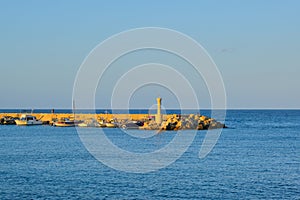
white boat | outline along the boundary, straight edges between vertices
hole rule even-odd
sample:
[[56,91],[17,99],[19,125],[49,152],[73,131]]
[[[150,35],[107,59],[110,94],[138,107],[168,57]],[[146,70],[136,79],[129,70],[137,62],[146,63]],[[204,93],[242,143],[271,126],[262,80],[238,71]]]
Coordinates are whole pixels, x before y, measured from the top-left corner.
[[15,119],[16,124],[20,126],[21,125],[25,126],[30,125],[42,125],[42,121],[37,120],[35,116],[29,115],[21,115],[21,118],[16,120]]
[[63,118],[59,121],[54,123],[53,125],[59,127],[72,127],[76,126],[81,123],[83,122],[81,121],[75,120],[71,120],[67,118]]
[[125,129],[138,129],[143,126],[144,126],[144,122],[140,121],[130,121],[122,125],[122,128]]
[[99,122],[96,121],[98,120],[96,120],[92,118],[93,119],[90,119],[78,124],[79,127],[102,127]]

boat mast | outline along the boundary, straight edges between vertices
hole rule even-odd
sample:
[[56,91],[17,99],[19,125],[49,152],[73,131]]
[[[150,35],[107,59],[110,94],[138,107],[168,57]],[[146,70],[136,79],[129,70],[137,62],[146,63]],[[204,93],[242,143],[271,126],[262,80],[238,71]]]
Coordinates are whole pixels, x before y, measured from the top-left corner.
[[72,107],[73,111],[72,109],[73,113],[73,117],[75,121],[75,101],[74,99],[72,103]]

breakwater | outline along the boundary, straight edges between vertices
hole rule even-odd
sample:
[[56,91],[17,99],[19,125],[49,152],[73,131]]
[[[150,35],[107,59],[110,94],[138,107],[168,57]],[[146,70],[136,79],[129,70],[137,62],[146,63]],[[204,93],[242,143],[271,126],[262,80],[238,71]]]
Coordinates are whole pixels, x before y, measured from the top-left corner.
[[[81,123],[88,127],[96,126],[96,124],[103,123],[112,123],[116,125],[113,127],[128,128],[132,128],[148,130],[170,130],[191,129],[204,130],[212,128],[225,128],[226,126],[212,118],[205,116],[197,114],[180,115],[178,114],[118,114],[104,113],[106,114],[91,114],[81,113],[77,114],[69,113],[30,113],[30,115],[36,117],[36,119],[41,121],[45,124],[53,125],[55,122],[60,121],[67,119],[71,121],[76,121]],[[0,119],[9,118],[21,118],[22,113],[0,113]]]

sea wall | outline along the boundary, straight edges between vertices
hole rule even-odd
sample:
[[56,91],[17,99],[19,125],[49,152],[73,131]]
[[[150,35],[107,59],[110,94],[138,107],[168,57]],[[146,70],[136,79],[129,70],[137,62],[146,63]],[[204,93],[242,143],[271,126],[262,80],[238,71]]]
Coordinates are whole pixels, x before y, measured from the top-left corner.
[[[92,120],[100,122],[101,121],[109,122],[113,121],[115,123],[120,127],[126,127],[126,124],[136,121],[142,122],[143,126],[138,126],[139,129],[150,130],[168,130],[191,129],[204,130],[208,129],[221,128],[226,128],[225,124],[224,124],[206,116],[196,114],[182,115],[173,114],[167,115],[163,115],[157,116],[157,114],[101,114],[85,114],[55,113],[30,113],[30,115],[35,116],[39,120],[43,121],[45,125],[46,124],[51,124],[62,119],[67,118],[71,120],[79,120],[85,122],[91,121]],[[16,118],[20,118],[23,113],[0,113],[0,119],[4,117],[8,116]],[[156,118],[157,117],[161,117],[162,122],[158,124]]]
[[29,114],[36,117],[38,120],[45,121],[53,122],[53,121],[58,119],[65,118],[74,119],[74,116],[76,120],[86,120],[91,118],[98,119],[109,120],[113,119],[122,120],[143,120],[148,118],[152,116],[148,114],[79,114],[65,113],[16,113],[0,113],[0,118],[7,116],[15,117],[20,118],[22,114]]

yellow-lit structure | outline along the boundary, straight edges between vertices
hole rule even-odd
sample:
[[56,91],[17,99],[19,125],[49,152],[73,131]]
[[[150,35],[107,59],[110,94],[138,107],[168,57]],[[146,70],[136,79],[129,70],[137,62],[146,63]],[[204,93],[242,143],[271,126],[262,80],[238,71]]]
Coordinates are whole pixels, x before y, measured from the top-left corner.
[[157,100],[157,113],[155,117],[155,119],[156,123],[160,125],[162,122],[161,107],[161,100],[163,100],[159,97],[155,100]]

